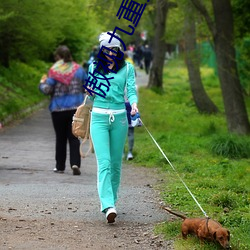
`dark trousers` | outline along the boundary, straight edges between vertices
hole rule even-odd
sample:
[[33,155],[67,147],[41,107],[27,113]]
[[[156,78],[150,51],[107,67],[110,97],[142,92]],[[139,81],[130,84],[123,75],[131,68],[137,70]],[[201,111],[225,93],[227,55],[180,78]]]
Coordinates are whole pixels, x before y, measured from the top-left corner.
[[132,153],[133,152],[134,142],[134,127],[129,127],[128,130],[128,151]]
[[151,61],[149,60],[144,60],[145,67],[145,71],[147,75],[149,73],[150,65]]
[[52,112],[52,120],[56,136],[56,151],[55,155],[56,163],[56,168],[63,171],[66,167],[65,162],[66,164],[67,148],[67,141],[69,141],[70,162],[70,166],[76,165],[80,168],[81,160],[79,149],[80,143],[78,139],[72,133],[72,118],[76,110],[72,110],[68,111]]
[[[134,145],[134,127],[129,126],[128,131],[128,151],[132,153]],[[130,113],[132,108],[131,107],[131,106],[128,101],[125,102],[127,114],[128,124],[131,125],[131,117]]]

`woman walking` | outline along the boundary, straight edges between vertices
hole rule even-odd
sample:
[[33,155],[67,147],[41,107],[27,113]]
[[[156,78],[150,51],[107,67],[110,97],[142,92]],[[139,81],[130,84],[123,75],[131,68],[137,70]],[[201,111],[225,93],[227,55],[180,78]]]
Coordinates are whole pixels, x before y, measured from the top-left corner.
[[72,133],[72,118],[78,106],[83,103],[84,95],[84,90],[83,85],[87,76],[84,70],[80,65],[73,61],[70,51],[67,46],[59,46],[56,50],[54,55],[56,62],[49,70],[48,77],[42,78],[39,87],[42,93],[52,96],[49,107],[56,136],[56,154],[55,152],[56,165],[53,171],[56,173],[64,173],[66,167],[67,141],[69,141],[70,161],[70,165],[73,171],[73,175],[81,175],[80,171],[81,159],[79,151],[79,140]]
[[[97,80],[106,76],[109,80],[110,86],[108,92],[106,86],[97,89],[89,88],[90,92],[97,93],[90,98],[93,100],[93,107],[91,117],[90,133],[92,138],[97,161],[98,172],[97,175],[97,185],[101,206],[101,210],[106,216],[108,223],[113,223],[117,215],[116,207],[115,207],[118,197],[118,190],[120,185],[121,171],[123,151],[128,129],[128,124],[124,98],[124,94],[126,89],[127,97],[131,105],[131,115],[138,113],[137,102],[137,97],[135,85],[135,72],[132,64],[125,62],[124,58],[116,61],[115,58],[122,58],[120,41],[114,37],[109,43],[110,37],[107,33],[102,33],[99,38],[100,46],[101,50],[97,62],[89,66],[89,78],[92,74]],[[101,96],[106,90],[106,97]],[[102,80],[98,80],[100,87]]]

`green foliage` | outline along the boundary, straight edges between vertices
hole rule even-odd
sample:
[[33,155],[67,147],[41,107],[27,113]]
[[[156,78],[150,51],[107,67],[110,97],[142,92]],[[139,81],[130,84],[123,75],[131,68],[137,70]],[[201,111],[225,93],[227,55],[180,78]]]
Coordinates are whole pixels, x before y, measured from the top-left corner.
[[171,8],[168,12],[166,27],[165,39],[168,43],[175,44],[182,39],[184,30],[184,16],[182,6],[182,5],[179,1],[179,4],[177,8]]
[[221,207],[222,209],[225,208],[233,209],[237,207],[236,201],[234,195],[233,195],[228,192],[221,192],[218,194],[214,194],[210,201],[210,204],[214,206]]
[[[97,21],[102,29],[99,31],[103,32],[111,30],[112,31],[114,30],[116,26],[130,33],[132,30],[127,26],[132,25],[131,21],[126,19],[122,17],[118,20],[118,16],[116,16],[121,5],[122,1],[118,0],[109,1],[107,0],[94,0],[93,2],[92,0],[91,8],[93,8],[95,13],[96,13]],[[138,25],[135,30],[133,36],[131,36],[123,32],[118,30],[117,32],[121,37],[121,38],[126,45],[127,45],[132,42],[133,43],[143,42],[142,41],[140,37],[140,32],[145,30],[145,28],[143,28],[143,25],[148,18],[148,11],[153,9],[152,8],[152,0],[147,4],[147,5]],[[148,32],[152,27],[152,22],[149,22],[146,29]]]
[[250,142],[249,138],[244,138],[234,135],[220,135],[222,136],[217,136],[212,140],[211,144],[211,149],[214,154],[225,157],[238,159],[236,158],[250,158]]
[[[198,113],[193,102],[191,92],[189,88],[187,72],[183,61],[174,60],[168,62],[164,70],[164,92],[160,94],[145,88],[139,88],[139,108],[143,122],[173,166],[175,170],[171,167],[151,138],[144,127],[135,129],[135,145],[134,152],[135,156],[133,163],[140,166],[157,167],[161,172],[162,182],[158,184],[157,189],[161,191],[161,196],[165,204],[186,214],[190,217],[201,217],[202,213],[182,183],[180,178],[184,181],[208,215],[221,223],[230,230],[232,249],[241,250],[250,248],[246,232],[249,230],[249,188],[250,158],[243,158],[242,152],[249,152],[249,137],[243,137],[227,134],[227,127],[224,116],[222,98],[218,80],[212,69],[205,67],[200,68],[205,89],[222,112],[215,115],[202,115]],[[190,235],[190,241],[174,238],[180,235],[178,228],[180,220],[161,224],[157,228],[157,233],[162,232],[167,239],[175,239],[175,249],[201,249],[199,241]],[[211,145],[220,138],[231,139],[237,146],[237,158],[232,158],[228,156],[214,155],[211,150]],[[218,249],[214,243],[206,243],[203,249]],[[247,105],[249,113],[250,105]]]
[[95,19],[95,15],[93,11],[88,9],[89,0],[72,1],[74,2],[60,0],[56,1],[40,0],[36,0],[34,9],[34,1],[28,0],[24,1],[6,0],[0,1],[0,9],[3,15],[0,21],[0,64],[7,66],[11,59],[18,59],[24,62],[28,62],[39,59],[49,60],[56,47],[60,44],[65,44],[71,49],[74,59],[82,61],[84,56],[88,55],[91,48],[96,41],[96,30],[98,26],[92,25]]
[[165,239],[168,240],[169,240],[176,237],[176,235],[180,235],[181,222],[180,219],[177,223],[176,221],[172,223],[165,222],[161,223],[160,223],[156,226],[155,230],[154,230],[156,234],[163,233],[165,235]]
[[18,62],[12,62],[8,71],[5,67],[0,67],[0,121],[2,122],[10,115],[19,116],[20,112],[39,103],[44,100],[44,96],[39,92],[38,88],[38,84],[42,74],[48,70],[48,65],[40,61],[34,61],[31,66]]
[[232,0],[232,6],[234,18],[235,27],[235,31],[236,37],[241,38],[245,37],[245,36],[249,35],[250,17],[250,13],[247,11],[246,10],[250,8],[250,2],[247,0]]
[[243,87],[245,92],[249,97],[250,95],[250,81],[249,83],[250,74],[250,35],[249,35],[243,39],[239,40],[238,42],[237,53],[238,51],[237,59],[239,72],[241,84]]

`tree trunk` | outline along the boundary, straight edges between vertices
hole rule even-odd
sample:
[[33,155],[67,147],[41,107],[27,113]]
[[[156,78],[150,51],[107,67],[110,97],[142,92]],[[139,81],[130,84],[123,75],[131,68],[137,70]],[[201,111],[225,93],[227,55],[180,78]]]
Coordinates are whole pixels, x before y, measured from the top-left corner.
[[242,89],[240,83],[237,68],[235,50],[234,46],[233,27],[233,20],[232,9],[230,4],[230,0],[212,0],[213,8],[215,19],[215,26],[216,32],[214,36],[214,42],[216,55],[217,59],[218,69],[218,73],[221,85],[226,117],[229,131],[234,132],[238,134],[246,134],[250,133],[250,126],[249,122]]
[[211,100],[207,94],[202,83],[200,72],[200,58],[196,46],[196,35],[195,18],[189,14],[192,13],[193,9],[191,6],[187,6],[188,10],[191,10],[186,12],[185,25],[185,49],[186,61],[188,72],[190,85],[193,98],[197,108],[200,113],[206,113],[210,114],[219,112],[216,106]]
[[156,3],[156,12],[155,29],[155,33],[153,47],[153,59],[152,66],[150,72],[148,87],[150,88],[152,87],[156,87],[162,89],[163,87],[163,82],[162,78],[163,74],[163,69],[165,57],[166,49],[164,38],[163,38],[165,33],[166,21],[168,9],[168,1],[166,0],[157,0]]

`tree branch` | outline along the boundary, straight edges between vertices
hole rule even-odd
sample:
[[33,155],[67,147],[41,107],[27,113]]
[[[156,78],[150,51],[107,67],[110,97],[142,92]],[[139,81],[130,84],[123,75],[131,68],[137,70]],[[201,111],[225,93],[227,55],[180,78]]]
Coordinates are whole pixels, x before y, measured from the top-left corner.
[[167,4],[169,9],[172,8],[177,8],[178,6],[178,4],[174,2],[168,2]]
[[204,4],[199,0],[191,0],[192,3],[197,10],[202,14],[205,19],[209,29],[211,32],[214,38],[216,34],[216,27],[206,8]]

